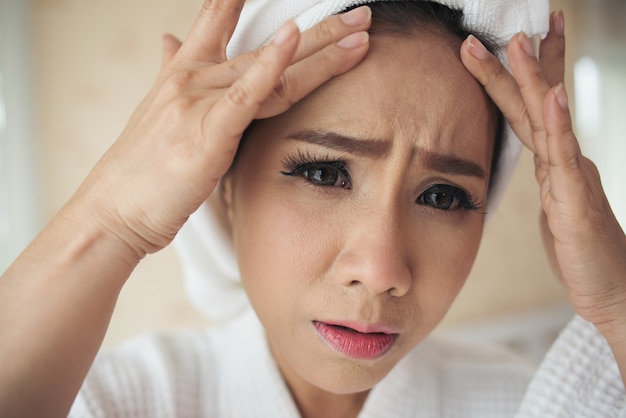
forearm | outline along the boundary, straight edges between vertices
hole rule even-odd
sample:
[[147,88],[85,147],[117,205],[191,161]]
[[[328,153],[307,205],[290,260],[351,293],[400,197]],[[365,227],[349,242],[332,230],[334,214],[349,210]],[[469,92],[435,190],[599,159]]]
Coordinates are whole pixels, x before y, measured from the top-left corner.
[[65,416],[102,342],[119,292],[139,259],[131,250],[100,226],[84,207],[71,201],[52,221],[0,279],[0,361],[2,368],[0,375],[0,416],[23,417]]

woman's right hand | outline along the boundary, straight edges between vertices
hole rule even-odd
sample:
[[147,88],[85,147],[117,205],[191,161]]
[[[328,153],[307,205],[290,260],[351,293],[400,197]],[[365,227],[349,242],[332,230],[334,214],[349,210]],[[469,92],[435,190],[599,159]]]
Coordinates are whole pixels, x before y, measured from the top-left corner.
[[282,112],[327,80],[350,69],[363,59],[368,49],[368,29],[371,19],[370,8],[362,7],[342,15],[332,17],[300,35],[295,23],[289,22],[282,26],[268,45],[256,51],[228,60],[225,49],[235,28],[244,0],[206,0],[186,40],[181,44],[172,38],[166,38],[166,61],[152,89],[136,110],[120,137],[94,168],[73,199],[88,208],[89,213],[105,230],[114,235],[139,258],[164,247],[170,242],[188,217],[209,195],[231,164],[243,132],[253,119],[274,116]]
[[25,417],[66,416],[102,342],[120,290],[136,265],[145,254],[159,250],[169,243],[188,217],[209,195],[231,164],[243,132],[252,120],[278,114],[332,77],[358,65],[368,48],[367,30],[371,20],[369,8],[361,8],[341,16],[334,16],[300,35],[293,21],[282,27],[270,44],[254,52],[227,61],[225,49],[236,25],[244,0],[205,0],[201,11],[184,44],[167,37],[167,61],[150,92],[138,107],[119,138],[96,165],[73,197],[0,278],[0,365],[0,416]]

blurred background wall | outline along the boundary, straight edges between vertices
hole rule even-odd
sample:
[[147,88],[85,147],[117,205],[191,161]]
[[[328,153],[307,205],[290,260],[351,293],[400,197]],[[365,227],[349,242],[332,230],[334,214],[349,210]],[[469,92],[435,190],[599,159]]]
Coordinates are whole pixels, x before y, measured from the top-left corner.
[[[20,47],[29,57],[32,93],[32,137],[23,140],[30,141],[34,168],[29,170],[36,191],[37,215],[28,215],[41,225],[52,216],[72,194],[92,166],[118,135],[136,105],[149,89],[160,65],[160,37],[167,32],[184,37],[201,4],[201,0],[110,0],[105,2],[90,0],[33,0],[28,3],[28,23],[21,29],[31,44]],[[563,290],[552,274],[543,251],[537,222],[539,210],[538,193],[534,178],[532,157],[525,153],[501,207],[489,222],[476,265],[468,282],[445,321],[446,326],[452,327],[492,318],[500,318],[536,310],[546,312],[555,307],[561,312],[566,300]],[[208,323],[187,302],[177,258],[171,247],[142,261],[123,291],[105,342],[108,346],[146,330],[166,330]],[[552,1],[552,9],[564,9],[568,42],[567,77],[568,91],[575,107],[573,70],[581,57],[598,52],[598,45],[611,45],[602,57],[592,57],[587,69],[587,84],[592,83],[594,64],[598,80],[602,77],[602,71],[617,54],[614,49],[621,48],[626,37],[620,22],[624,21],[624,8],[619,0],[587,2],[582,0]],[[625,128],[623,116],[615,118],[609,130],[601,119],[605,111],[624,115],[626,57],[617,71],[611,70],[611,77],[622,86],[621,99],[613,97],[619,89],[611,86],[613,96],[605,98],[603,93],[588,93],[606,105],[590,119],[585,128],[585,147],[601,159],[603,174],[614,179],[609,188],[617,196],[624,187],[617,180],[625,175],[622,163],[618,169],[603,150],[592,144],[605,144],[608,131],[621,140]],[[621,196],[614,199],[622,214],[626,208]],[[16,202],[21,191],[14,189],[7,199]],[[531,321],[541,322],[549,318],[533,316]],[[5,226],[18,221],[7,218],[5,210]],[[619,160],[626,155],[626,150],[617,156],[609,153]]]

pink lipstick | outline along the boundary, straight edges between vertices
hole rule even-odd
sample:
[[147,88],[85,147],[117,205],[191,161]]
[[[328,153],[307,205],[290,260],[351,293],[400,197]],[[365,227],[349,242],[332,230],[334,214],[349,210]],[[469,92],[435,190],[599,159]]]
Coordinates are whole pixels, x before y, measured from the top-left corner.
[[314,321],[314,325],[318,333],[330,347],[343,354],[349,357],[357,359],[373,359],[381,356],[390,349],[397,338],[398,334],[373,327],[369,327],[360,331],[351,326]]

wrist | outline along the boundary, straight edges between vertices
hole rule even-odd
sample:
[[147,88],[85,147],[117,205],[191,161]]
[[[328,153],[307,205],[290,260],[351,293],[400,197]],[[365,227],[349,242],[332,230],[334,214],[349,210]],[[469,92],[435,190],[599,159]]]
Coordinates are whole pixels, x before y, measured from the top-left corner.
[[112,215],[113,211],[100,203],[86,199],[82,196],[76,195],[66,204],[56,216],[61,234],[72,235],[68,239],[75,245],[79,252],[85,252],[92,251],[99,254],[110,263],[132,271],[141,260],[145,257],[146,253],[133,239],[121,222],[117,221]]

